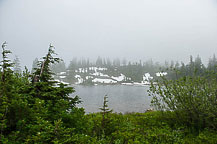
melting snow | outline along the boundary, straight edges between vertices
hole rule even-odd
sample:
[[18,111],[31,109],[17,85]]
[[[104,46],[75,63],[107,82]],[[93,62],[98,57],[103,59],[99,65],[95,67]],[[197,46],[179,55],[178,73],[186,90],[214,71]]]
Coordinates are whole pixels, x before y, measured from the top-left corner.
[[116,83],[118,82],[111,79],[106,79],[96,78],[91,81],[93,82],[105,83],[109,84],[107,83]]
[[62,79],[66,78],[66,76],[58,76]]
[[120,82],[121,81],[122,81],[126,78],[125,75],[122,74],[118,77],[116,77],[112,76],[111,78],[115,80]]
[[65,72],[60,72],[59,75],[65,75],[67,73]]
[[75,78],[81,78],[81,76],[79,75],[75,75]]
[[134,85],[131,83],[122,83],[122,85]]
[[157,75],[155,76],[159,76],[157,77],[162,76],[168,75],[167,74],[167,72],[159,72],[155,74]]
[[143,77],[143,81],[149,81],[154,78],[152,77],[151,76],[149,73],[145,73],[145,75]]
[[54,80],[54,81],[68,85],[69,85],[69,83],[62,81],[61,81],[57,79]]
[[94,72],[96,73],[92,73],[91,75],[98,76],[110,77],[108,75],[98,72]]
[[98,70],[103,71],[103,70],[107,70],[107,68],[98,68]]
[[96,72],[98,69],[100,71],[107,70],[107,68],[102,68],[98,67],[100,68],[96,67],[89,67],[89,70],[92,70]]
[[86,76],[86,79],[93,78],[93,76]]
[[75,75],[75,79],[76,77],[77,79],[79,81],[74,84],[79,84],[83,83],[83,80],[80,75]]

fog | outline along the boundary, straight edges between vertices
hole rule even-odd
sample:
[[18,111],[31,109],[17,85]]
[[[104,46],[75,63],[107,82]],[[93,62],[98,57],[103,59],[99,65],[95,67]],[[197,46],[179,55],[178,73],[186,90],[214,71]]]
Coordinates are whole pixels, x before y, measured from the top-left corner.
[[166,60],[175,60],[187,62],[190,55],[196,56],[200,55],[204,63],[214,54],[217,54],[217,0],[0,0],[0,42],[8,41],[8,48],[12,51],[14,55],[18,55],[22,64],[31,67],[32,62],[36,57],[40,58],[46,54],[48,47],[50,43],[56,47],[56,51],[67,63],[74,57],[81,57],[95,59],[99,56],[113,58],[125,58],[129,60],[147,60],[152,58],[155,61],[162,62]]

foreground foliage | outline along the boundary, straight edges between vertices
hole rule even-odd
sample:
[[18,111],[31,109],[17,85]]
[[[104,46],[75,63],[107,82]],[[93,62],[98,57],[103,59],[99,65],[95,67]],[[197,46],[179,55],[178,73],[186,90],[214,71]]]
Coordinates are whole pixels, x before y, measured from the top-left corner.
[[182,124],[178,125],[175,120],[176,120],[176,116],[174,112],[170,112],[164,113],[156,111],[156,112],[139,113],[123,114],[116,114],[114,113],[110,114],[110,121],[104,130],[108,132],[106,136],[101,133],[102,129],[101,124],[102,116],[100,113],[87,115],[89,121],[88,125],[89,125],[87,136],[91,136],[91,140],[93,141],[97,138],[98,143],[105,143],[105,144],[109,143],[124,144],[131,143],[133,144],[138,143],[138,144],[142,143],[146,144],[153,143],[187,143],[191,144],[206,143],[214,144],[217,140],[217,132],[209,129],[205,129],[197,134],[192,132],[188,127]]
[[0,74],[1,78],[0,85],[0,126],[1,130],[0,137],[0,143],[65,143],[68,137],[71,139],[73,135],[80,133],[85,129],[84,110],[76,107],[76,104],[80,102],[78,97],[69,97],[70,93],[74,92],[74,89],[63,84],[55,82],[52,77],[52,74],[50,70],[50,64],[54,63],[59,61],[59,59],[52,56],[55,54],[53,50],[53,46],[50,45],[47,55],[38,63],[38,66],[35,70],[33,74],[30,74],[27,69],[23,74],[14,73],[11,68],[13,65],[8,58],[8,56],[11,52],[5,49],[6,43],[2,45],[3,50],[2,54],[3,58],[1,66],[1,70]]
[[[107,103],[108,101],[107,96],[104,97],[104,102],[100,113],[86,114],[85,116],[84,109],[75,106],[80,102],[78,96],[70,97],[69,94],[73,93],[74,89],[63,84],[55,82],[52,77],[52,73],[50,69],[50,65],[61,60],[54,57],[53,46],[50,45],[47,55],[38,63],[32,74],[27,69],[21,74],[12,70],[13,64],[8,58],[10,51],[6,50],[6,42],[2,46],[3,50],[2,54],[3,58],[1,62],[0,78],[0,143],[6,144],[10,143],[14,144],[27,143],[25,144],[40,143],[56,143],[69,144],[74,143],[83,144],[94,143],[105,144],[112,143],[110,144],[145,143],[190,143],[188,144],[208,143],[212,144],[217,142],[216,121],[216,75],[211,75],[215,77],[209,77],[209,81],[203,78],[197,77],[196,79],[187,77],[176,81],[170,81],[164,80],[164,85],[151,86],[152,94],[159,94],[154,99],[154,104],[163,111],[155,111],[143,113],[120,114],[114,113],[108,107]],[[162,103],[158,102],[162,99]],[[163,110],[168,109],[168,111]]]
[[204,76],[187,76],[179,78],[176,80],[169,80],[162,77],[163,80],[156,85],[152,85],[150,89],[151,93],[153,97],[152,103],[158,110],[165,111],[173,111],[177,118],[176,122],[182,123],[187,125],[187,126],[192,128],[192,130],[198,132],[206,128],[217,130],[217,73],[211,72]]

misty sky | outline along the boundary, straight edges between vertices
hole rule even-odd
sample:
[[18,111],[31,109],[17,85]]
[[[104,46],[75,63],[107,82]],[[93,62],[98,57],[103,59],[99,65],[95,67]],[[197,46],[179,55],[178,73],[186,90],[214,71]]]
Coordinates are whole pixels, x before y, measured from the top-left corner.
[[13,55],[18,55],[21,60],[22,64],[31,67],[33,61],[36,57],[40,58],[46,54],[50,42],[56,47],[56,51],[67,63],[74,57],[88,57],[95,60],[98,56],[114,58],[125,58],[131,60],[147,60],[151,58],[155,61],[176,60],[187,62],[190,55],[196,56],[200,55],[204,63],[215,53],[217,55],[217,0],[0,0],[0,42],[8,41],[8,47],[13,53]]

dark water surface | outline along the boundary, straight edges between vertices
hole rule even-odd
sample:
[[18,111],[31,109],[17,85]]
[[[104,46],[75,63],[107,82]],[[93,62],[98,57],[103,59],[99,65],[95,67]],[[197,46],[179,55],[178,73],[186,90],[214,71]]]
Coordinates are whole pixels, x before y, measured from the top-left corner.
[[104,85],[94,86],[88,86],[74,85],[76,86],[72,86],[75,88],[76,92],[72,94],[73,96],[78,95],[81,99],[83,101],[81,105],[80,103],[79,106],[85,108],[85,112],[88,113],[96,112],[100,111],[99,108],[102,107],[103,103],[103,98],[106,94],[108,97],[108,105],[111,110],[112,108],[114,112],[119,112],[123,113],[130,112],[145,112],[150,106],[151,97],[149,97],[147,91],[149,88],[149,86],[136,86],[116,85],[110,85],[102,86]]

